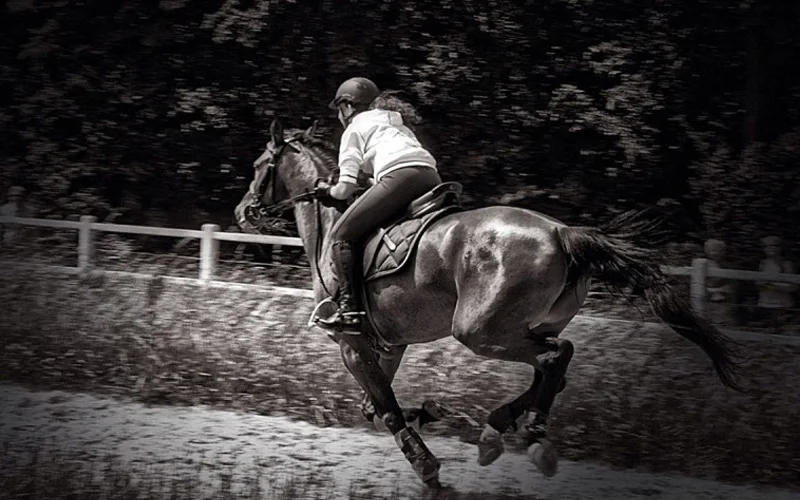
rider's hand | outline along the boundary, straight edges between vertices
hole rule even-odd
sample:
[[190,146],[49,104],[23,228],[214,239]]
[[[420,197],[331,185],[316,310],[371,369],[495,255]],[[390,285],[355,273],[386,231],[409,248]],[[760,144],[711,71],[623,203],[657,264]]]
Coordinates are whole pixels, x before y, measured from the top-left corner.
[[330,191],[331,187],[328,183],[324,182],[320,182],[314,189],[314,194],[315,198],[321,201],[325,201],[331,199]]

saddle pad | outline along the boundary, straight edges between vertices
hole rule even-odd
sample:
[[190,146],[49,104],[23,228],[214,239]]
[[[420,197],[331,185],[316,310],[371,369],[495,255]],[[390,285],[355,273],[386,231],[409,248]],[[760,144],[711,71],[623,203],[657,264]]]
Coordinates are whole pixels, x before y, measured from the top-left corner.
[[364,283],[390,275],[402,269],[408,261],[425,229],[433,222],[447,213],[460,210],[458,206],[448,206],[420,217],[402,221],[385,229],[381,228],[367,240],[364,250],[363,259]]

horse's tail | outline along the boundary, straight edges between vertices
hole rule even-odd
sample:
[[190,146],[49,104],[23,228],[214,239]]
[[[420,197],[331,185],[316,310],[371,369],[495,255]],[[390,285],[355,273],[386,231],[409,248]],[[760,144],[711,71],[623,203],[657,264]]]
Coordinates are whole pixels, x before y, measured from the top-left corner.
[[738,382],[738,361],[734,361],[738,354],[734,347],[736,343],[692,311],[692,307],[672,289],[661,267],[658,251],[651,248],[645,248],[655,234],[656,224],[642,220],[641,213],[628,212],[619,216],[603,227],[563,227],[558,230],[563,247],[569,259],[568,279],[575,281],[581,276],[591,276],[612,286],[631,286],[636,290],[643,290],[654,313],[680,335],[701,347],[710,358],[721,381],[735,390],[743,391]]

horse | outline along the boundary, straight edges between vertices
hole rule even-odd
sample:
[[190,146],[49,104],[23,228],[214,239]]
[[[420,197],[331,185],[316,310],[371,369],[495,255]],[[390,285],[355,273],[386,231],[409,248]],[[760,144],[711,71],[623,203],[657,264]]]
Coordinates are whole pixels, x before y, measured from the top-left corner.
[[[531,210],[500,205],[453,211],[435,220],[425,229],[404,269],[365,284],[365,302],[369,304],[372,320],[361,334],[327,332],[339,346],[343,362],[365,392],[365,400],[388,429],[425,486],[439,488],[439,462],[416,431],[411,433],[391,385],[407,347],[451,336],[478,355],[502,361],[526,363],[534,368],[533,382],[522,394],[490,412],[477,443],[477,463],[488,466],[503,454],[503,433],[519,431],[524,437],[530,459],[546,477],[557,473],[558,453],[547,437],[547,415],[566,382],[565,376],[574,351],[573,343],[558,336],[581,309],[592,279],[643,292],[655,314],[681,336],[700,347],[709,358],[722,384],[740,392],[736,344],[693,311],[670,286],[658,260],[658,250],[646,245],[655,227],[639,213],[627,212],[601,227],[576,227]],[[335,146],[316,136],[316,122],[306,129],[285,130],[279,119],[274,119],[264,151],[254,162],[254,177],[234,214],[243,231],[259,232],[260,222],[272,210],[293,210],[301,240],[312,270],[314,299],[320,304],[337,288],[330,264],[329,233],[347,204],[321,202],[312,194],[319,179],[330,179],[337,167]],[[371,324],[379,328],[384,344],[378,346],[370,336]]]

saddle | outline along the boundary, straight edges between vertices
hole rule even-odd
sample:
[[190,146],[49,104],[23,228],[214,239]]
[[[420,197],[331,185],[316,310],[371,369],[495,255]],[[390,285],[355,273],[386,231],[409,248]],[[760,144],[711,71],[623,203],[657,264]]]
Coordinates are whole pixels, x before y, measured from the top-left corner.
[[462,190],[462,184],[455,182],[446,182],[438,185],[428,192],[411,202],[406,211],[384,227],[380,227],[367,239],[363,249],[363,278],[359,287],[361,297],[361,304],[365,312],[373,342],[378,346],[384,348],[389,345],[380,332],[374,322],[367,298],[367,284],[399,272],[409,263],[422,235],[431,224],[445,215],[462,210],[458,197]]
[[461,209],[458,199],[462,189],[461,184],[453,181],[440,184],[410,203],[407,210],[385,227],[380,227],[367,239],[363,249],[363,284],[395,273],[402,269],[408,261],[425,229],[433,222],[445,214]]

